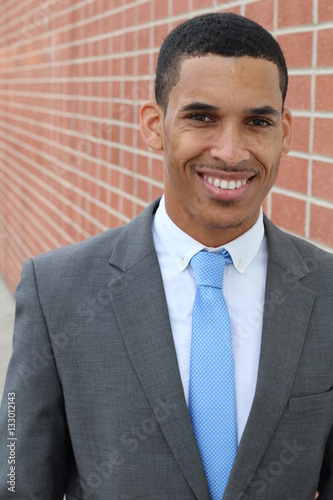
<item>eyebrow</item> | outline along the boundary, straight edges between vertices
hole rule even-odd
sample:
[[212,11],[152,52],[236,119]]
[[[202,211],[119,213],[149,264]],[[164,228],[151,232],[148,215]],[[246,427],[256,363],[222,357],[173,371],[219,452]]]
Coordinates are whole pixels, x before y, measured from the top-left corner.
[[281,117],[281,112],[271,106],[267,105],[260,107],[249,108],[244,110],[244,114],[249,115],[268,115]]
[[211,105],[206,103],[195,101],[185,105],[182,109],[181,107],[181,111],[185,112],[188,111],[219,111],[220,109],[219,107]]
[[[244,110],[244,115],[262,115],[260,116],[267,115],[276,116],[281,117],[281,112],[269,105],[265,105],[260,107],[248,108]],[[202,102],[194,101],[184,106],[181,110],[182,112],[193,111],[220,111],[219,107]]]

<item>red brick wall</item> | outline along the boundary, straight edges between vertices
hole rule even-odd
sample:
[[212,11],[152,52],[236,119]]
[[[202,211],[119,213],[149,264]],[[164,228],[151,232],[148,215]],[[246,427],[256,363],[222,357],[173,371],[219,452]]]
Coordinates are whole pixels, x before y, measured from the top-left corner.
[[266,211],[277,224],[291,232],[333,248],[333,0],[229,0],[19,0],[0,1],[0,269],[12,290],[17,285],[23,259],[49,249],[76,241],[131,219],[153,199],[162,193],[162,172],[161,157],[148,151],[140,138],[137,115],[141,102],[153,96],[154,71],[159,47],[169,29],[190,16],[212,11],[235,11],[260,22],[278,38],[285,52],[290,71],[290,86],[288,105],[293,111],[295,123],[293,151],[282,163],[277,183],[265,204]]

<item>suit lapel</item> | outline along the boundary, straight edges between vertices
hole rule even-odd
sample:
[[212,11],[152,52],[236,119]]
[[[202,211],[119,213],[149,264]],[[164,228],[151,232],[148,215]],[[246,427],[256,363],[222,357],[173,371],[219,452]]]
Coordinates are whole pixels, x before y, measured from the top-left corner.
[[287,235],[278,230],[265,218],[266,233],[269,253],[266,286],[262,339],[257,385],[254,399],[250,414],[241,441],[237,455],[224,498],[228,500],[241,499],[249,483],[260,463],[286,406],[294,380],[306,335],[309,320],[314,299],[314,293],[300,283],[300,279],[308,273],[308,269],[301,256]]
[[109,262],[123,272],[115,279],[109,282],[109,291],[112,304],[130,359],[172,452],[195,495],[202,500],[209,500],[209,495],[199,453],[197,447],[183,392],[171,330],[167,306],[159,266],[152,239],[152,209],[151,207],[124,228]]

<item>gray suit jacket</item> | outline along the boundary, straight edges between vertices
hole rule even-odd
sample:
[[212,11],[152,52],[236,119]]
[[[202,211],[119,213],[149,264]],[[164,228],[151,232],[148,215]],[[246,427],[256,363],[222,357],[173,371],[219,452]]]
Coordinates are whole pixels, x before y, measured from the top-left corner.
[[[67,499],[116,500],[209,500],[209,493],[183,393],[160,272],[151,234],[152,215],[158,204],[154,203],[127,226],[111,230],[76,245],[63,248],[27,261],[16,293],[17,307],[13,353],[8,372],[1,413],[0,456],[0,499],[15,497],[8,489],[11,478],[15,483],[16,499],[59,499],[66,493]],[[333,500],[333,257],[303,241],[285,234],[265,218],[269,252],[264,320],[258,379],[255,397],[223,500],[313,500],[316,490],[320,489],[320,500]],[[15,393],[15,438],[8,439],[8,418],[7,393]],[[9,458],[13,451],[15,469],[9,476]]]

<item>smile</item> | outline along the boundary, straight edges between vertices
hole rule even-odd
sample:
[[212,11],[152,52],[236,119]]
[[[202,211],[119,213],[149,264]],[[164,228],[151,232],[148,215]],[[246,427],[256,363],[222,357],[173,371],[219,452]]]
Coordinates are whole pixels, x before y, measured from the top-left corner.
[[204,175],[203,178],[210,184],[225,190],[233,190],[238,189],[243,186],[247,183],[247,179],[233,180],[228,181],[228,180],[218,178]]

